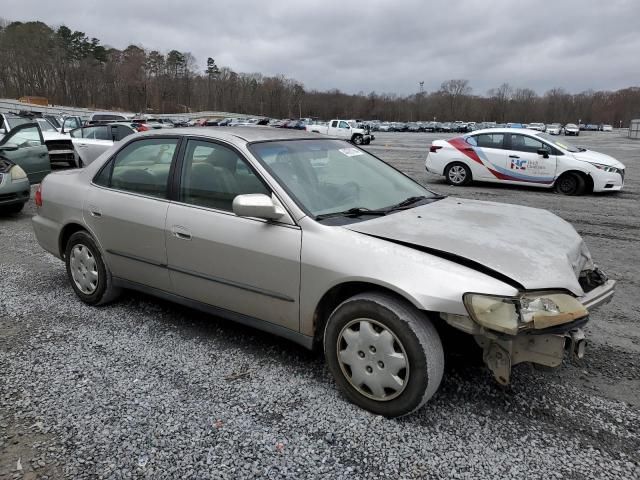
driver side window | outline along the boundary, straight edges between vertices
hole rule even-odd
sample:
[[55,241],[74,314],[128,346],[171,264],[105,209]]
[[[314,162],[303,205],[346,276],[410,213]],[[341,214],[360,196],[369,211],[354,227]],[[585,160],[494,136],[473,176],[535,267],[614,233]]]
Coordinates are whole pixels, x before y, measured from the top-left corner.
[[520,151],[524,152],[537,153],[539,149],[547,148],[545,144],[538,140],[528,136],[519,134],[512,134],[512,150]]
[[349,124],[347,122],[343,121],[341,121],[340,124],[340,128],[347,129],[349,129]]

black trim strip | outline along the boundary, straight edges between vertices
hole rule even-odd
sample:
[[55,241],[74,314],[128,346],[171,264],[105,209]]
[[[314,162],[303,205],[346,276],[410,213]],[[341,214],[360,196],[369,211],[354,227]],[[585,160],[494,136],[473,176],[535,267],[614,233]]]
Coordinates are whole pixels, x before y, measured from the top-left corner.
[[106,252],[107,253],[140,262],[163,268],[167,268],[167,265],[162,263],[151,260],[146,258],[133,255],[115,251],[113,250],[107,249]]
[[353,229],[352,231],[375,238],[393,243],[420,251],[451,261],[460,265],[465,266],[492,277],[514,287],[522,291],[526,290],[524,286],[511,278],[480,263],[470,259],[448,252],[428,247],[418,245],[393,239],[362,232]]
[[260,294],[266,296],[289,302],[295,302],[294,298],[272,291],[237,282],[192,271],[172,266],[167,266],[168,270],[192,276],[217,283],[226,285]]
[[194,300],[159,289],[120,278],[114,277],[113,279],[114,285],[143,292],[170,301],[213,315],[270,333],[294,342],[310,350],[314,348],[314,337],[305,335],[294,330],[260,319],[235,312]]
[[295,302],[295,299],[286,295],[276,292],[245,284],[236,282],[222,278],[208,275],[172,266],[137,256],[107,249],[106,252],[110,254],[133,260],[162,268],[167,268],[168,270],[188,275],[217,283],[226,285],[266,296],[288,302]]

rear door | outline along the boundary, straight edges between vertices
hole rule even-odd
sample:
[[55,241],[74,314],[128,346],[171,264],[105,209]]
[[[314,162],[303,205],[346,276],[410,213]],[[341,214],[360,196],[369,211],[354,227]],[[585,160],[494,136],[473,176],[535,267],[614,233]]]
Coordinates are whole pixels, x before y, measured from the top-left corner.
[[114,276],[147,286],[166,291],[170,290],[165,243],[165,224],[168,207],[168,188],[179,141],[177,137],[150,137],[131,142],[118,151],[95,177],[86,197],[83,212],[85,221],[99,242]]
[[[507,161],[505,166],[511,181],[531,184],[550,185],[554,182],[557,164],[557,157],[544,142],[532,136],[518,133],[511,133]],[[546,154],[538,153],[544,150]]]
[[25,170],[29,179],[30,183],[39,183],[51,170],[51,166],[47,148],[44,142],[40,128],[36,123],[26,123],[13,128],[10,133],[0,140],[0,146],[10,147],[7,149],[3,149],[0,154],[19,166]]
[[88,165],[101,154],[113,145],[114,141],[111,126],[104,125],[94,126],[84,127],[74,130],[70,133],[74,147],[81,159],[84,165]]
[[[459,149],[464,148],[467,155],[472,161],[470,164],[472,170],[473,178],[480,179],[487,181],[499,181],[502,179],[500,173],[506,163],[507,151],[505,148],[505,133],[485,133],[468,136],[466,140],[467,146],[460,146],[454,145]],[[467,150],[470,145],[475,156]]]

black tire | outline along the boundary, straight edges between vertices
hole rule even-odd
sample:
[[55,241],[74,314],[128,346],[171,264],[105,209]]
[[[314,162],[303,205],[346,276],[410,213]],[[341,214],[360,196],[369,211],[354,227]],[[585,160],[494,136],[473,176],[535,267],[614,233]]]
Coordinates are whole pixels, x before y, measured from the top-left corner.
[[583,194],[587,185],[582,175],[574,172],[570,172],[564,174],[555,181],[555,188],[558,193],[570,196],[575,196]]
[[363,143],[363,139],[362,135],[354,135],[352,142],[356,145],[360,145]]
[[462,186],[466,185],[470,183],[472,179],[472,173],[469,167],[463,163],[459,162],[455,162],[450,164],[446,167],[444,172],[446,180],[450,185],[458,186]]
[[16,214],[20,212],[21,212],[24,207],[25,203],[19,203],[21,204],[16,204],[5,206],[0,207],[0,215],[11,214]]
[[[100,251],[92,237],[86,231],[80,231],[72,234],[65,247],[65,261],[68,278],[75,293],[83,302],[92,305],[100,305],[108,303],[113,300],[120,294],[121,290],[113,285],[111,273],[104,262]],[[86,248],[89,252],[91,258],[95,260],[97,275],[97,280],[95,288],[92,292],[88,293],[82,291],[74,279],[72,272],[72,250],[77,246],[81,246]]]
[[[388,417],[396,417],[410,414],[426,403],[439,388],[444,369],[444,357],[442,345],[438,333],[427,316],[408,303],[385,293],[370,292],[354,296],[340,304],[332,313],[326,325],[323,339],[325,356],[329,368],[339,388],[351,402],[371,412]],[[402,358],[408,363],[406,369],[395,373],[404,381],[401,390],[384,389],[384,395],[389,397],[376,399],[374,392],[364,382],[357,388],[350,380],[355,374],[351,367],[340,361],[340,345],[346,346],[342,333],[352,325],[360,324],[363,319],[378,328],[378,335],[386,329],[392,334],[395,353],[401,351]],[[376,351],[363,347],[368,353],[358,352],[358,356],[364,360],[355,359],[361,367],[360,374],[366,375],[362,369],[380,368],[380,372],[391,365],[381,365],[380,358],[389,359],[390,355],[376,357]],[[391,374],[384,373],[387,377]]]

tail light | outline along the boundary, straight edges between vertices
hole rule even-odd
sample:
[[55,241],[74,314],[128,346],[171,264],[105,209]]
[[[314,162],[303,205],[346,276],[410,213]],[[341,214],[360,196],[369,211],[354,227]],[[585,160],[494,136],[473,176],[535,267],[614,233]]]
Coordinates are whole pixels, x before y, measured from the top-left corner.
[[43,204],[42,199],[42,184],[39,184],[35,193],[35,203],[37,207],[42,207]]
[[432,145],[430,147],[430,153],[436,153],[440,148],[441,150],[442,146]]

